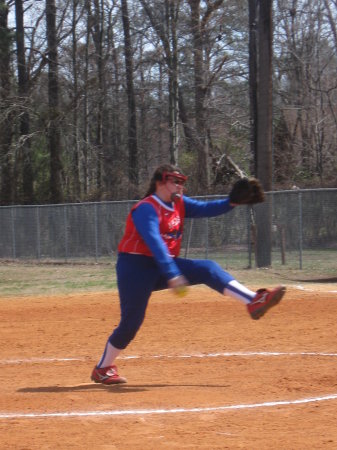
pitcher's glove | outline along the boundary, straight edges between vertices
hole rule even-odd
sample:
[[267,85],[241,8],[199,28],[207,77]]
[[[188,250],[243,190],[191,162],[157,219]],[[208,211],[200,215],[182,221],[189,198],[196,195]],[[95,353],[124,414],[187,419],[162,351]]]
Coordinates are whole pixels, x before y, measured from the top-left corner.
[[239,205],[260,203],[265,200],[265,196],[264,191],[259,181],[255,178],[243,178],[235,182],[229,194],[229,199],[231,204],[235,204]]

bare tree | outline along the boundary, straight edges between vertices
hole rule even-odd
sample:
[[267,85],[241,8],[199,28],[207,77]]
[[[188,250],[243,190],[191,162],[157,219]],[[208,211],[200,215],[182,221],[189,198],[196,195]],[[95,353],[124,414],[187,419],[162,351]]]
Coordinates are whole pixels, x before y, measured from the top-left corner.
[[91,10],[91,3],[89,0],[87,3],[88,12],[90,20],[90,29],[95,47],[95,58],[97,70],[97,78],[98,82],[96,98],[97,104],[96,113],[95,148],[96,170],[96,188],[99,194],[102,190],[102,178],[101,180],[102,168],[103,142],[103,110],[105,90],[104,62],[103,51],[104,25],[104,11],[102,2],[99,0],[93,0],[94,11]]
[[257,101],[257,134],[256,157],[256,174],[263,186],[265,190],[270,191],[272,188],[272,174],[273,170],[272,163],[272,41],[273,37],[272,22],[272,0],[259,0],[258,43],[258,78]]
[[[330,2],[309,0],[303,4],[295,0],[288,2],[278,0],[277,14],[279,42],[275,60],[276,85],[274,91],[278,99],[278,110],[275,134],[275,151],[276,173],[279,182],[296,184],[300,186],[326,185],[335,179],[331,169],[334,165],[333,153],[336,145],[337,116],[335,107],[337,95],[337,88],[335,76],[336,58],[336,23],[337,5],[335,0]],[[287,170],[282,170],[282,163],[285,159],[293,164],[287,164]],[[285,153],[286,148],[290,149]]]
[[200,12],[200,0],[188,0],[191,11],[191,28],[193,39],[194,72],[195,106],[195,113],[196,131],[198,142],[197,154],[198,154],[197,178],[200,192],[207,192],[210,184],[209,159],[209,152],[206,128],[205,93],[206,95],[205,87],[203,55],[203,45]]
[[[191,12],[191,29],[193,44],[193,55],[194,87],[195,119],[197,143],[198,163],[197,170],[198,188],[198,192],[208,192],[210,185],[210,133],[209,129],[206,105],[206,101],[211,82],[208,78],[204,61],[205,40],[207,25],[212,15],[222,4],[224,0],[215,0],[212,2],[207,2],[205,10],[201,16],[201,4],[200,0],[188,0]],[[221,63],[219,69],[221,68]]]
[[124,33],[124,50],[126,73],[126,79],[128,103],[128,139],[129,161],[129,193],[131,197],[138,196],[138,182],[139,184],[138,175],[138,157],[137,134],[137,125],[136,106],[134,89],[133,70],[133,66],[132,45],[130,31],[130,22],[128,10],[128,4],[127,0],[121,0],[122,17]]
[[46,26],[48,49],[47,53],[48,59],[48,110],[49,114],[48,121],[48,141],[50,156],[50,200],[54,203],[58,203],[62,201],[61,173],[62,172],[61,155],[61,137],[60,124],[59,101],[58,57],[56,27],[56,11],[55,0],[46,0]]
[[72,98],[73,96],[73,127],[72,152],[71,172],[73,181],[72,186],[72,194],[75,199],[79,200],[81,196],[80,179],[80,174],[79,169],[80,165],[79,161],[80,157],[80,137],[79,119],[78,115],[79,111],[79,93],[78,70],[79,72],[77,55],[78,51],[77,24],[78,20],[78,10],[79,0],[73,0],[72,9],[72,63],[73,85]]
[[258,123],[257,114],[257,64],[258,60],[257,45],[257,32],[258,18],[257,14],[258,6],[257,4],[258,0],[248,0],[249,16],[249,50],[248,59],[249,75],[249,88],[250,110],[250,148],[253,159],[253,164],[251,170],[252,173],[257,173],[257,121]]
[[11,101],[11,73],[10,64],[11,42],[11,34],[8,25],[8,6],[4,0],[0,0],[0,169],[0,204],[5,205],[10,205],[13,199],[12,184],[12,169],[11,148],[13,127],[12,124],[13,113]]
[[139,0],[150,20],[152,26],[158,36],[163,47],[164,58],[168,72],[168,120],[170,147],[169,149],[170,161],[174,165],[179,163],[179,154],[178,150],[179,136],[179,131],[178,120],[179,114],[178,95],[178,81],[179,77],[178,70],[178,59],[177,24],[179,15],[180,1],[176,1],[164,0],[162,7],[162,14],[159,14],[160,8],[155,8],[148,1]]
[[28,111],[29,99],[29,79],[25,50],[24,25],[24,21],[23,0],[15,0],[16,34],[17,58],[18,82],[18,87],[19,101],[22,106],[22,110],[20,113],[20,136],[19,141],[21,144],[19,150],[22,155],[23,164],[22,165],[22,202],[25,204],[30,204],[34,203],[33,175],[31,149],[30,128],[30,116]]
[[[272,175],[273,171],[272,162],[272,35],[272,0],[249,0],[249,26],[250,32],[249,51],[250,86],[251,136],[252,141],[251,146],[254,153],[255,173],[266,191],[270,191],[272,187]],[[256,250],[256,262],[258,267],[271,266],[271,206],[267,203],[258,208],[256,216],[257,235]]]
[[[163,0],[125,0],[118,2],[107,0],[65,0],[37,2],[33,0],[2,0],[0,45],[1,49],[1,125],[1,202],[34,202],[113,199],[137,196],[136,186],[142,187],[154,165],[168,158],[192,175],[189,194],[224,193],[235,176],[224,166],[219,169],[216,165],[225,153],[247,173],[252,160],[251,172],[260,177],[266,189],[297,184],[304,187],[335,183],[337,128],[336,40],[337,0],[276,0],[274,13],[275,21],[273,68],[269,64],[271,39],[268,30],[271,2],[259,0]],[[4,20],[8,11],[15,9],[17,34],[11,36]],[[271,84],[271,70],[273,74],[274,125],[273,162],[271,158]],[[45,25],[46,11],[48,18],[48,34]],[[284,161],[292,161],[284,171]],[[248,86],[248,61],[251,78]],[[250,30],[249,46],[247,22]],[[251,110],[249,124],[249,97]]]

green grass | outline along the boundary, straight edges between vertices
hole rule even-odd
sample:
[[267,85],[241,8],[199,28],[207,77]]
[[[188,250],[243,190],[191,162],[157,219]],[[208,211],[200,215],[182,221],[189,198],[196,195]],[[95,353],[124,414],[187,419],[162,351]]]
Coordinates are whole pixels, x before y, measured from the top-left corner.
[[[280,252],[272,252],[272,267],[271,272],[287,274],[291,275],[297,273],[309,278],[326,277],[337,277],[337,250],[333,249],[317,250],[318,251],[310,250],[303,251],[302,258],[302,268],[300,268],[300,256],[298,251],[287,251],[285,257],[285,263],[283,266]],[[225,269],[229,271],[241,271],[249,268],[249,259],[246,251],[225,250],[224,252],[215,252],[209,253],[208,257],[219,263]],[[254,255],[252,255],[251,262],[251,272],[257,274],[267,269],[256,269],[255,264]],[[202,258],[206,257],[206,252],[190,253],[187,257],[196,258]]]
[[[108,291],[116,289],[115,263],[108,259],[97,262],[91,261],[54,262],[50,261],[43,262],[21,261],[9,262],[4,261],[0,262],[0,296],[4,297],[67,294],[78,292]],[[313,281],[337,281],[337,251],[333,250],[303,251],[303,266],[301,271],[299,267],[299,257],[298,252],[286,252],[286,264],[282,266],[280,254],[276,253],[272,255],[273,263],[271,268],[264,268],[258,269],[254,268],[254,259],[252,260],[253,268],[248,270],[248,260],[246,252],[229,251],[209,253],[208,257],[216,261],[239,281],[248,286],[282,284],[309,283]],[[204,258],[206,254],[201,252],[197,254],[189,254],[188,257]]]
[[39,264],[27,263],[4,263],[0,264],[0,296],[19,296],[42,295],[64,294],[76,292],[101,291],[116,289],[116,281],[114,264],[55,264],[50,263],[46,264],[40,263]]

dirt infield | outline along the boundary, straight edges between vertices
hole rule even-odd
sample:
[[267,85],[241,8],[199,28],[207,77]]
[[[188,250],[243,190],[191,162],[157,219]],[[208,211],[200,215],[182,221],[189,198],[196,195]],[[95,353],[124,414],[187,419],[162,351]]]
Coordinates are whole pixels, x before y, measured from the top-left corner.
[[289,287],[283,302],[258,321],[252,321],[240,303],[221,296],[204,287],[193,287],[182,301],[166,291],[153,294],[144,325],[133,342],[118,360],[119,372],[130,380],[126,385],[107,387],[90,382],[90,372],[100,356],[108,335],[119,319],[118,297],[116,292],[96,293],[49,297],[1,299],[0,364],[1,389],[0,404],[0,448],[20,450],[47,449],[131,449],[337,449],[336,411],[337,405],[337,284],[315,285],[304,288]]

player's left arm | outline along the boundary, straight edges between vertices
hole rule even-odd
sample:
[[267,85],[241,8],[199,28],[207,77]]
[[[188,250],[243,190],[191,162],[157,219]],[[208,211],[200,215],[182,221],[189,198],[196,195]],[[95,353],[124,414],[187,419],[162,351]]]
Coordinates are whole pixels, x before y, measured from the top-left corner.
[[219,199],[207,201],[202,201],[183,196],[185,208],[185,217],[191,218],[195,218],[210,217],[217,216],[231,211],[234,207],[230,202],[228,198],[224,199]]

